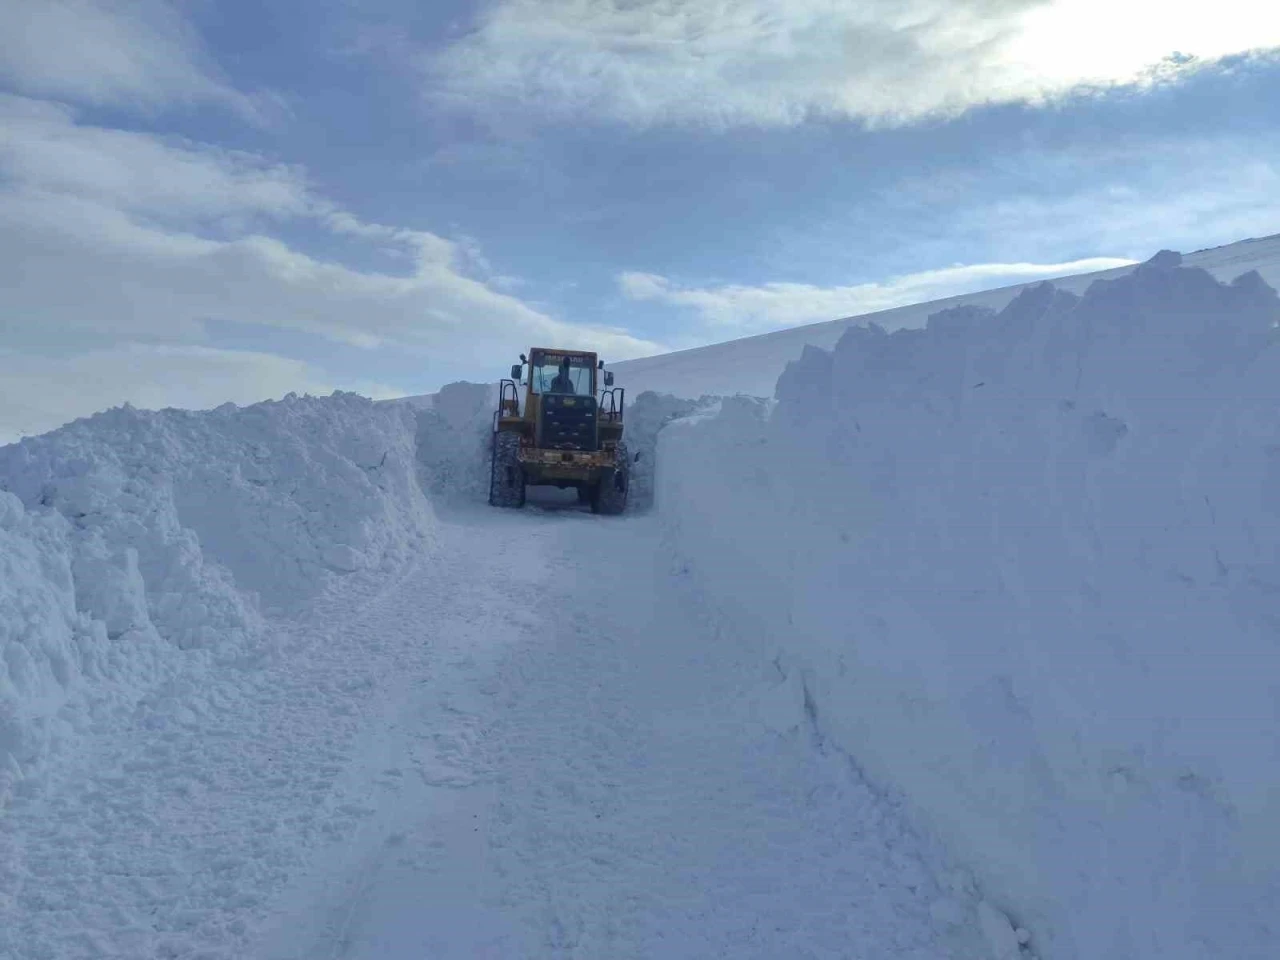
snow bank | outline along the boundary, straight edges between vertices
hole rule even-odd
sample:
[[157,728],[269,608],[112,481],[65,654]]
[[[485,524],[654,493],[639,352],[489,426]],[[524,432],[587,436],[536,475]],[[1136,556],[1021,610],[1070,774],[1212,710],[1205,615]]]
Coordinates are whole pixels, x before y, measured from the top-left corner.
[[670,422],[708,408],[715,402],[713,398],[704,397],[698,401],[683,399],[667,394],[645,391],[628,403],[624,413],[624,438],[633,461],[631,468],[631,485],[628,497],[628,512],[636,512],[651,507],[654,499],[654,482],[657,445],[660,431]]
[[[0,491],[0,810],[17,782],[57,742],[73,733],[73,723],[59,715],[70,691],[85,680],[126,673],[134,681],[152,679],[157,663],[158,638],[138,606],[143,602],[131,556],[122,556],[118,564],[109,563],[98,550],[87,552],[78,565],[73,553],[71,525],[58,514],[29,514],[14,495]],[[77,567],[96,566],[119,590],[109,603],[94,595],[87,603],[99,606],[105,616],[97,620],[76,606]]]
[[246,651],[261,631],[261,612],[297,612],[337,577],[357,571],[390,571],[430,543],[430,519],[417,482],[413,411],[383,407],[352,394],[336,394],[328,399],[290,397],[241,409],[230,405],[208,412],[113,410],[0,450],[0,497],[0,768],[14,777],[45,753],[58,736],[106,705],[128,701],[186,658],[225,659]]
[[418,450],[420,477],[423,489],[440,499],[485,500],[488,495],[493,414],[497,408],[498,394],[497,385],[457,382],[445,386],[431,398],[432,402],[417,413],[416,441]]
[[809,347],[778,381],[776,403],[737,398],[665,428],[659,442],[657,502],[669,544],[743,638],[772,638],[787,669],[798,669],[818,726],[883,784],[900,792],[976,872],[993,904],[1034,933],[1033,948],[1050,958],[1269,956],[1280,929],[1280,516],[1280,300],[1255,273],[1226,285],[1164,253],[1128,276],[1095,284],[1081,297],[1043,285],[1026,291],[999,313],[969,306],[935,315],[924,330],[849,329],[831,353]]
[[336,574],[391,568],[419,547],[428,527],[416,478],[412,416],[401,409],[385,408],[356,395],[339,393],[328,398],[296,397],[239,408],[229,404],[209,412],[141,411],[125,406],[0,450],[0,482],[29,505],[53,506],[87,537],[97,536],[112,547],[134,547],[153,610],[162,614],[161,631],[187,645],[202,643],[202,628],[212,626],[217,633],[246,620],[235,597],[252,592],[266,611],[296,611]]

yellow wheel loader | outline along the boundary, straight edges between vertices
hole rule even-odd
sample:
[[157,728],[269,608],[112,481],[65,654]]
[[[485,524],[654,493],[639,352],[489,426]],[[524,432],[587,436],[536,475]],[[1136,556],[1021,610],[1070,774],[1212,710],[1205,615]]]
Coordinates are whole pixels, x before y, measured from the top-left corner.
[[580,502],[589,504],[594,513],[619,514],[626,510],[631,466],[622,436],[625,390],[613,385],[613,376],[592,352],[535,347],[511,368],[511,377],[500,382],[499,404],[494,416],[489,504],[501,507],[523,507],[528,486],[535,484],[577,489]]

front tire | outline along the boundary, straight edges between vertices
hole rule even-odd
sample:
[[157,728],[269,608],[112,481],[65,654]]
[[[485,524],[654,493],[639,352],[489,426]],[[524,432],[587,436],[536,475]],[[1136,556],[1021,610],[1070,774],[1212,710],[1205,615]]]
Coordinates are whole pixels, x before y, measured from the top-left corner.
[[591,504],[593,512],[604,515],[617,515],[623,513],[626,507],[629,491],[629,473],[630,461],[625,443],[619,442],[617,449],[615,465],[604,471],[594,489]]
[[507,508],[519,508],[525,506],[526,492],[526,482],[522,465],[519,460],[520,434],[503,430],[494,434],[491,464],[491,480],[489,498],[490,505]]

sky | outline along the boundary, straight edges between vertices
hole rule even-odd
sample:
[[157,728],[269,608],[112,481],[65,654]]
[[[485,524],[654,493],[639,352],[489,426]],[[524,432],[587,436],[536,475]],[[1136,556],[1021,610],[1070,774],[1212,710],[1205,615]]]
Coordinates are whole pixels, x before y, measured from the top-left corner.
[[496,380],[529,345],[582,346],[617,361],[1018,282],[1115,266],[1167,248],[1189,251],[1280,231],[1280,5],[1232,0],[475,0],[8,0],[0,6],[0,443],[115,405],[202,407],[339,388],[377,397],[427,393],[452,380]]

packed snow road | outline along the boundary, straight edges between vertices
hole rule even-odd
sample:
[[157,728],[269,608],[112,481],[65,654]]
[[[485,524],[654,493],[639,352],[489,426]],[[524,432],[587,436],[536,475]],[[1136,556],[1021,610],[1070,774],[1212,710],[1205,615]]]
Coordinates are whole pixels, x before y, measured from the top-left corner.
[[424,644],[436,652],[402,677],[370,736],[370,754],[355,763],[369,791],[348,801],[373,812],[352,838],[319,854],[310,874],[278,907],[280,914],[255,955],[276,958],[855,956],[930,957],[979,955],[970,930],[947,925],[960,906],[944,899],[919,842],[890,806],[861,783],[846,760],[816,742],[795,689],[774,671],[763,672],[742,638],[718,637],[691,597],[679,595],[647,523],[602,521],[574,510],[533,511],[519,515],[472,511],[454,518],[448,534],[454,562],[448,603],[410,582],[386,601],[388,619],[419,624]]
[[440,549],[392,581],[326,596],[306,618],[281,626],[281,641],[251,675],[192,696],[180,676],[151,696],[126,727],[86,739],[77,755],[64,757],[41,789],[18,799],[3,824],[5,900],[0,903],[0,955],[19,957],[348,957],[985,957],[966,918],[973,912],[941,889],[936,857],[842,757],[825,748],[808,722],[800,689],[768,664],[756,637],[724,636],[662,558],[654,530],[644,518],[609,521],[553,505],[517,514],[471,509],[442,517]]

